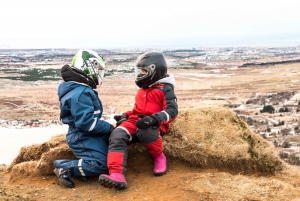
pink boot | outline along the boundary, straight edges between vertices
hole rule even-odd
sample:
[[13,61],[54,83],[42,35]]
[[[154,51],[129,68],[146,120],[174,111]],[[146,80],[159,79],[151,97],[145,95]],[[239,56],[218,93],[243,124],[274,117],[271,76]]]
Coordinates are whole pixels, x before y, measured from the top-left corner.
[[155,158],[154,159],[154,176],[161,176],[165,174],[166,174],[167,168],[167,160],[165,155],[163,154],[165,153],[161,153],[160,155]]
[[127,183],[125,179],[125,176],[121,173],[112,173],[109,175],[105,174],[101,174],[98,181],[101,185],[108,188],[112,188],[113,187],[117,189],[118,190],[122,190],[127,188]]

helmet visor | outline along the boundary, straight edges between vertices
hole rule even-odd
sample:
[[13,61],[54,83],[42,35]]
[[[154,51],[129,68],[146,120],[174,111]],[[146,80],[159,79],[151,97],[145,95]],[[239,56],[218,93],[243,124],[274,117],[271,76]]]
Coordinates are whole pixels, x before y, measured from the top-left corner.
[[105,69],[104,65],[96,58],[91,58],[87,60],[86,61],[86,67],[84,71],[87,75],[90,75],[95,82],[97,86],[100,86],[104,77]]
[[135,75],[136,81],[138,81],[146,78],[153,75],[155,72],[155,68],[157,67],[153,64],[152,64],[148,66],[139,67],[141,66],[136,66],[135,69]]

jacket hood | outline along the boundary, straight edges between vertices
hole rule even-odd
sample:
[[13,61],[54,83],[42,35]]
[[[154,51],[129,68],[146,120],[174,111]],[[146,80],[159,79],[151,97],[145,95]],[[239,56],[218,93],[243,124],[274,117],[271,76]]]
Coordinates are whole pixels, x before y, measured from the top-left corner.
[[87,84],[79,83],[71,81],[67,81],[69,82],[64,82],[60,84],[58,88],[58,93],[59,99],[60,101],[62,97],[66,94],[71,91],[75,88],[79,86],[83,86],[82,85],[89,87]]
[[69,65],[64,65],[61,70],[61,75],[62,77],[65,82],[69,81],[73,81],[79,83],[83,83],[89,85],[91,88],[96,89],[97,86],[96,85],[94,81],[91,77],[87,75],[82,71],[74,67],[70,67]]
[[161,79],[156,82],[155,84],[163,83],[167,83],[173,85],[174,88],[176,83],[175,80],[175,79],[173,75],[174,74],[169,74],[168,76]]

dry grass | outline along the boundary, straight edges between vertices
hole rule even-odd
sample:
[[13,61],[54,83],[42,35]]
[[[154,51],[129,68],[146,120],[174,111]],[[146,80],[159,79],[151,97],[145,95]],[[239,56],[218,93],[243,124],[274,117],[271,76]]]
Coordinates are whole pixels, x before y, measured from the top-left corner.
[[275,153],[275,149],[264,139],[250,130],[245,122],[238,118],[236,114],[226,107],[218,106],[211,106],[186,110],[180,112],[179,116],[172,125],[172,129],[170,135],[166,135],[164,139],[166,143],[165,149],[170,155],[200,167],[233,170],[237,172],[249,173],[254,172],[264,172],[273,173],[278,170],[282,170],[283,166],[281,160],[279,160]]

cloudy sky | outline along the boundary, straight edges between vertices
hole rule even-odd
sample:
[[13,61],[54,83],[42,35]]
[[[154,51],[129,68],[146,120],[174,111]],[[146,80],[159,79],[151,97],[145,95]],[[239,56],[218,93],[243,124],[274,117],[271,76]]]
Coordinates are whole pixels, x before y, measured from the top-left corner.
[[135,47],[190,47],[213,46],[256,46],[269,45],[273,46],[290,45],[300,45],[300,0],[294,0],[163,0],[54,0],[11,0],[0,2],[0,48],[112,48]]

